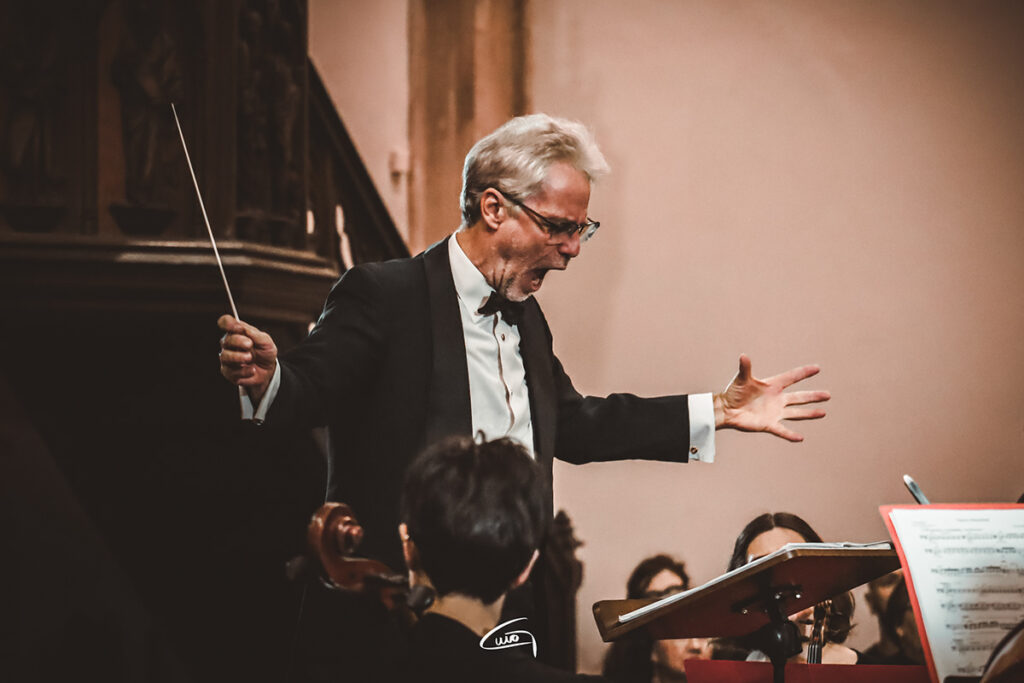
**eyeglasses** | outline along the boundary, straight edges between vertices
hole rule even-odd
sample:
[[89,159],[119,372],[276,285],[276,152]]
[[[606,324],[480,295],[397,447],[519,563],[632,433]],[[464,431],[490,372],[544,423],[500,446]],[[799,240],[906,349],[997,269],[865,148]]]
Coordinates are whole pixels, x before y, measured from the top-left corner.
[[645,591],[642,597],[648,599],[655,598],[659,599],[686,590],[685,586],[681,585],[674,585],[676,586],[671,586],[659,591]]
[[555,236],[566,235],[571,237],[574,233],[580,235],[580,242],[585,242],[592,238],[600,226],[600,222],[587,218],[585,222],[578,224],[572,221],[558,220],[542,215],[524,204],[516,198],[502,194],[506,199],[528,213],[538,225],[550,235]]

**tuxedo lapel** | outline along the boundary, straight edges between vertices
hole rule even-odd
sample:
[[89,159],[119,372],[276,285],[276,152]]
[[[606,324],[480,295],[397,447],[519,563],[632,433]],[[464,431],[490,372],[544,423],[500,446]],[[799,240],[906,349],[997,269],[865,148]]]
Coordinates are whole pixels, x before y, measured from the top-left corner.
[[465,344],[459,305],[449,263],[447,238],[429,248],[423,255],[430,311],[432,350],[432,357],[426,431],[426,445],[431,444],[444,437],[456,434],[468,435],[472,433],[472,418]]
[[551,361],[552,356],[545,332],[545,327],[539,307],[534,299],[526,304],[519,327],[520,337],[520,352],[523,360],[529,392],[531,415],[534,433],[534,446],[537,460],[550,475],[555,443],[557,406]]
[[[447,241],[450,237],[429,248],[423,255],[430,309],[432,358],[426,431],[426,446],[450,434],[472,434],[472,417],[465,343],[459,306],[449,262]],[[519,326],[521,355],[526,375],[534,435],[534,450],[539,464],[550,475],[555,446],[557,403],[552,367],[552,356],[541,311],[535,300],[527,301]]]

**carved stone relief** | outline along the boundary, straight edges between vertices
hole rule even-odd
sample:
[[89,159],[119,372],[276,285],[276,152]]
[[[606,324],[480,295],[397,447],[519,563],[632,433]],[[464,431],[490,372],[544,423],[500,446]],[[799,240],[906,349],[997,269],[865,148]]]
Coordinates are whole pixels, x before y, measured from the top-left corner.
[[177,39],[167,27],[162,4],[159,0],[134,0],[123,4],[123,30],[110,70],[111,78],[120,95],[124,158],[125,202],[111,204],[111,211],[120,228],[128,234],[161,234],[176,214],[174,206],[182,184],[181,150],[170,112],[170,103],[181,101],[184,94],[182,82],[183,72]]
[[7,20],[0,22],[4,27],[0,32],[0,127],[2,137],[0,160],[4,181],[0,204],[7,223],[17,230],[34,231],[51,231],[62,218],[66,208],[66,168],[61,162],[61,124],[65,109],[66,63],[65,44],[50,10],[44,3],[11,3],[4,13]]
[[303,173],[305,161],[302,152],[304,143],[306,50],[305,45],[305,6],[302,2],[271,0],[248,0],[243,2],[239,14],[238,72],[238,228],[240,236],[282,246],[305,248],[306,239],[302,217],[305,212]]

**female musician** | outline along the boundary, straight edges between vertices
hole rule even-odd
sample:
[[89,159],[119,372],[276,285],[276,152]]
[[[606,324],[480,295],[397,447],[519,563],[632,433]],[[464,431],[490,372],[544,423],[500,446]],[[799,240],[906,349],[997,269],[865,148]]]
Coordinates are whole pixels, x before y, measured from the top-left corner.
[[[749,522],[737,537],[728,569],[732,570],[778,550],[788,543],[822,542],[821,538],[799,515],[783,512],[763,514]],[[851,630],[851,620],[854,608],[853,596],[848,592],[834,597],[826,611],[826,622],[824,633],[826,643],[821,652],[821,662],[835,664],[857,664],[861,657],[857,651],[841,645]],[[803,651],[791,660],[802,662],[807,661],[807,650],[814,619],[814,606],[790,616],[792,621],[804,627],[803,640]],[[756,650],[747,658],[759,660],[768,658]]]

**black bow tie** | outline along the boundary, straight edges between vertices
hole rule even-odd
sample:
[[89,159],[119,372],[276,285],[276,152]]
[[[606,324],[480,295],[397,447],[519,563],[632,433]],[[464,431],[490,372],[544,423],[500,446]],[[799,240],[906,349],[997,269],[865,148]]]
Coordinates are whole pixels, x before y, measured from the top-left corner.
[[524,302],[515,302],[509,300],[497,292],[493,292],[484,304],[477,310],[478,314],[486,316],[500,312],[504,321],[510,325],[517,325],[521,319],[525,304]]

